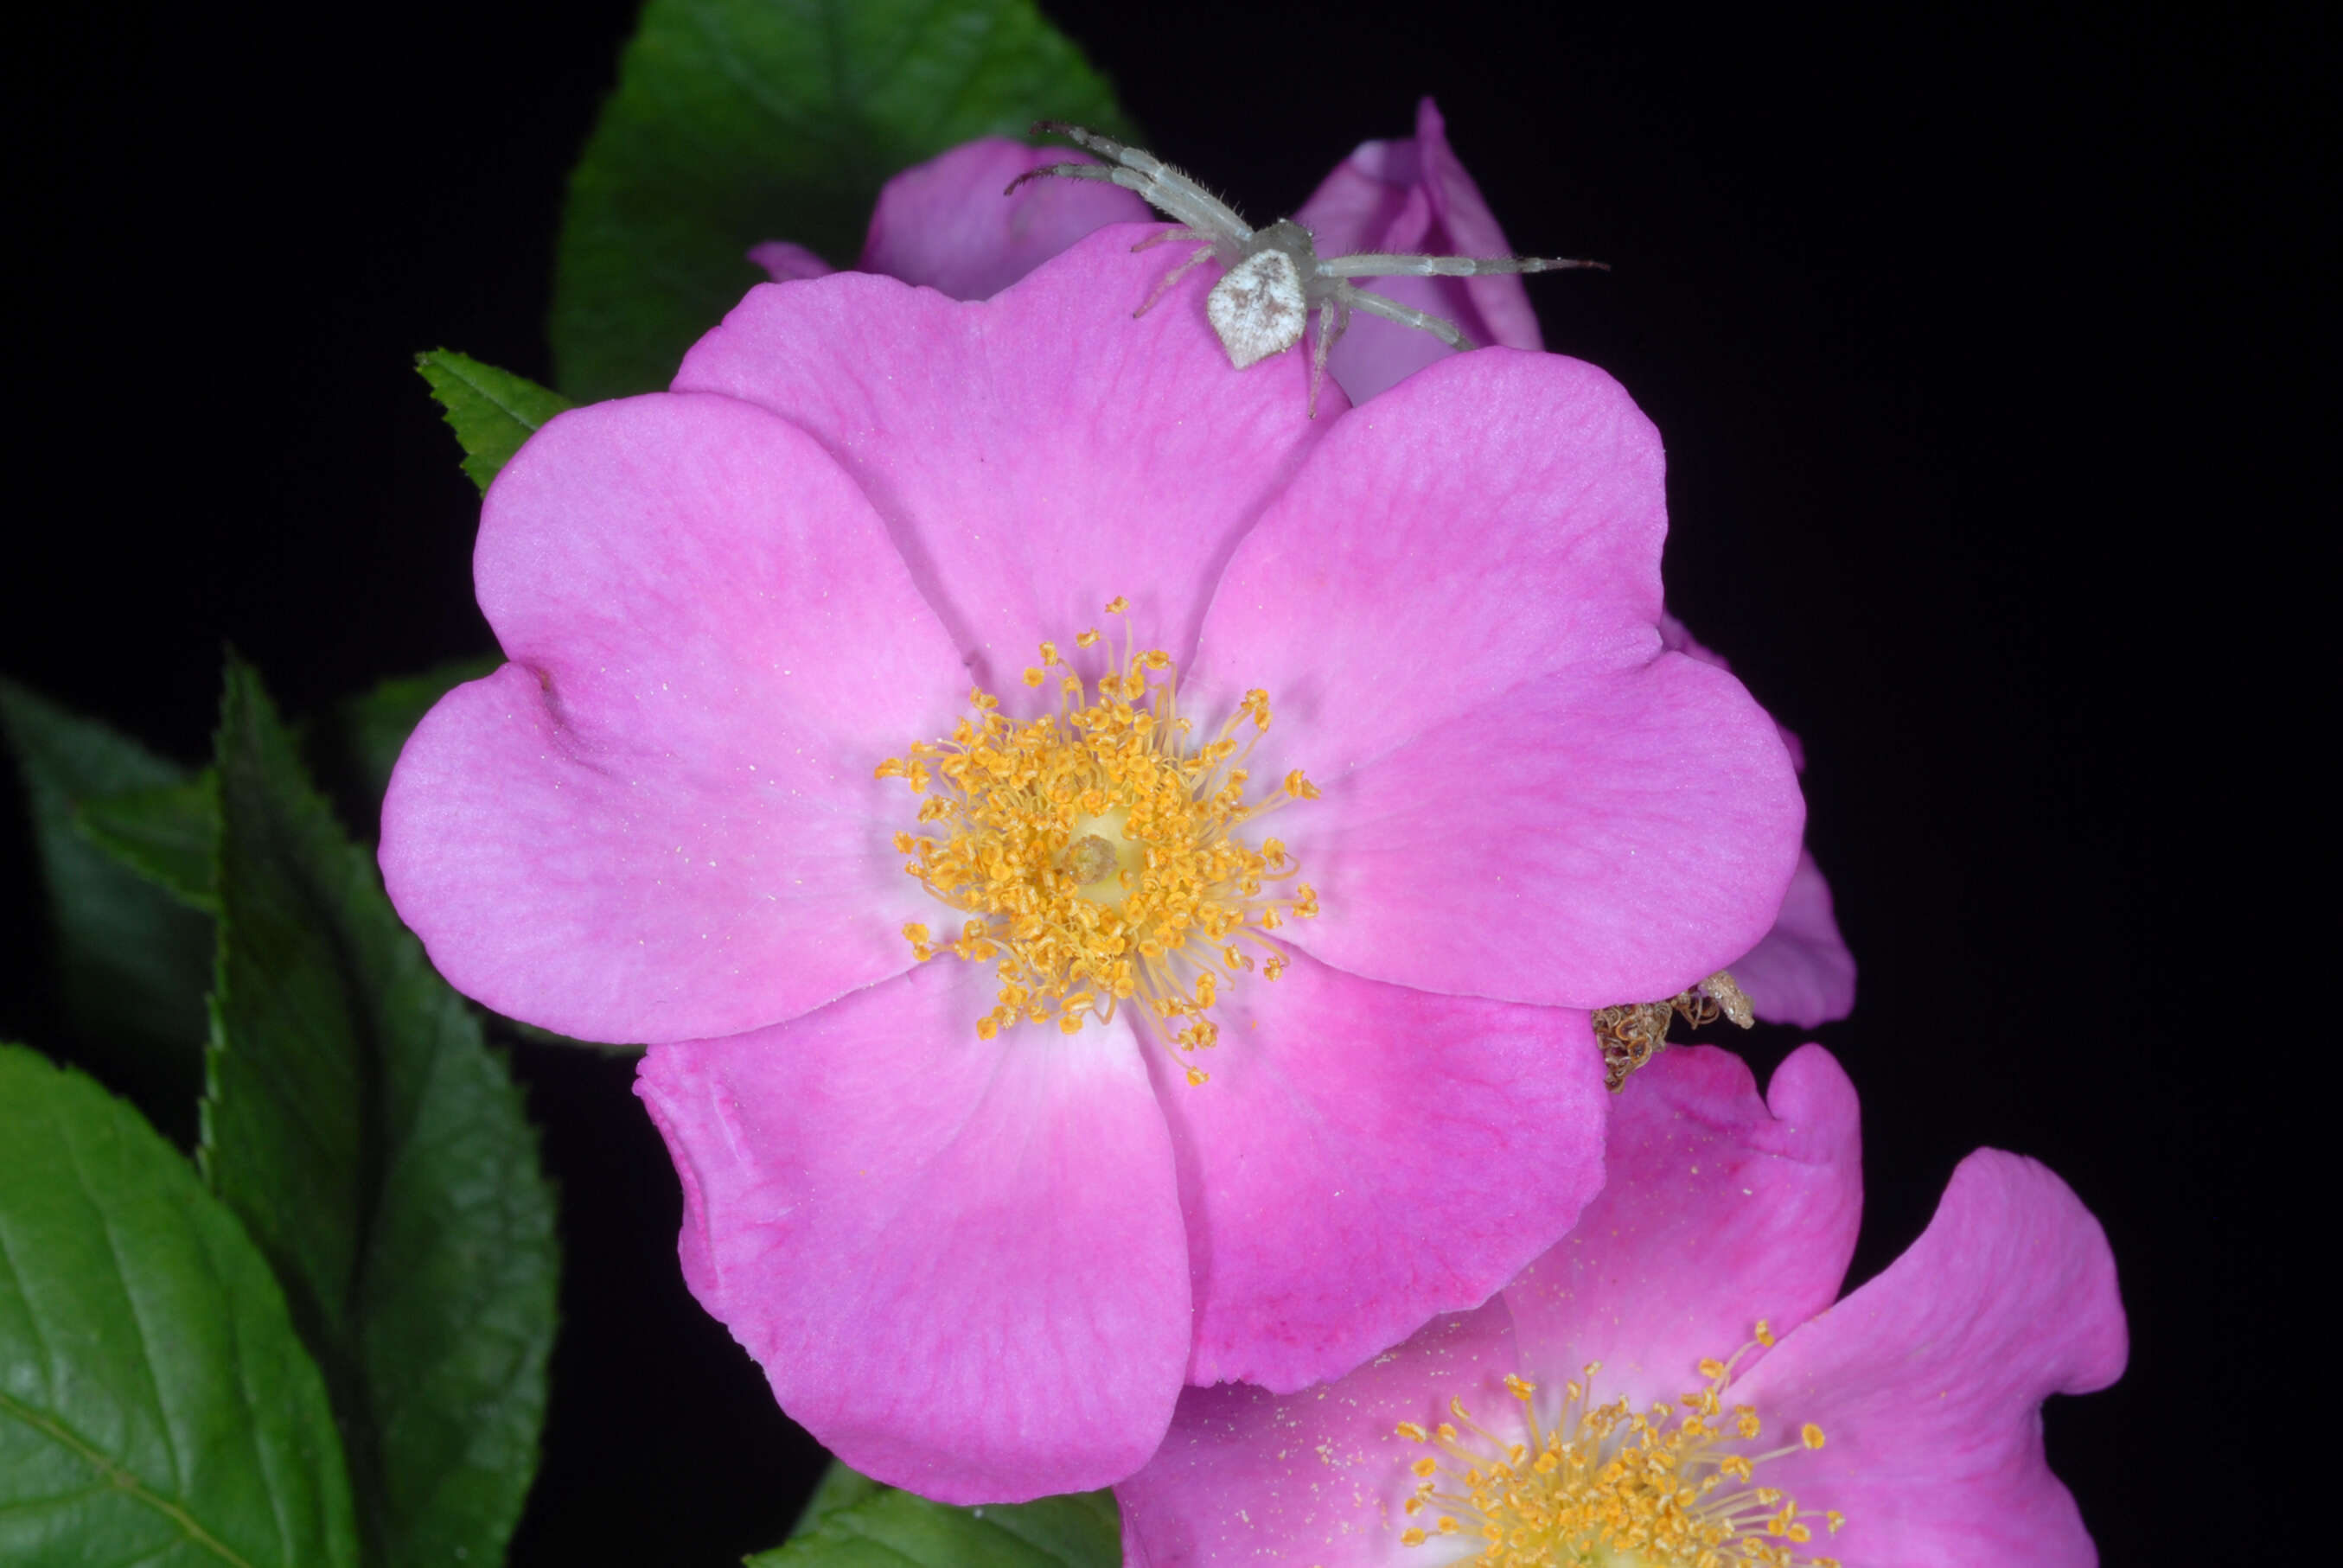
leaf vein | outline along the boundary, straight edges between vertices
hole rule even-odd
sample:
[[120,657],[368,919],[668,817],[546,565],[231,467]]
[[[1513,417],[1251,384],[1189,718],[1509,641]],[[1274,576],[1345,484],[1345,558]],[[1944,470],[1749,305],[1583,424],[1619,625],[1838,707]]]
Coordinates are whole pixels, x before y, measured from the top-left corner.
[[0,1392],[0,1412],[10,1415],[88,1462],[107,1484],[139,1501],[176,1523],[190,1541],[239,1568],[256,1567],[210,1533],[185,1508],[152,1490],[101,1450],[62,1423]]

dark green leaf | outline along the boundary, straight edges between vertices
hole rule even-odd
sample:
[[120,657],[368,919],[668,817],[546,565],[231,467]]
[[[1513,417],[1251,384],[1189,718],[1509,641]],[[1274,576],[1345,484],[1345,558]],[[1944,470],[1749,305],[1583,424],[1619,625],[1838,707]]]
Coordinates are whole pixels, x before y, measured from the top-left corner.
[[0,678],[0,724],[17,759],[33,819],[34,838],[48,895],[64,1018],[85,1055],[175,1131],[191,1131],[193,1101],[200,1085],[205,992],[210,981],[212,922],[89,840],[75,824],[76,807],[96,797],[186,785],[193,772],[156,756],[103,723],[79,717],[14,683]]
[[1121,1562],[1118,1513],[1110,1492],[1044,1498],[1022,1504],[960,1508],[937,1503],[892,1488],[877,1488],[860,1500],[831,1509],[781,1547],[747,1559],[748,1568],[1118,1568]]
[[1024,136],[1036,117],[1060,117],[1112,131],[1129,130],[1107,85],[1026,0],[650,0],[620,64],[619,81],[573,176],[558,249],[551,331],[560,386],[582,400],[665,387],[684,353],[763,276],[744,254],[763,240],[794,240],[844,266],[857,257],[876,194],[886,178],[958,143],[990,134]]
[[518,1091],[502,1060],[486,1050],[476,1016],[437,976],[383,896],[371,859],[348,841],[303,776],[293,741],[249,668],[230,665],[219,737],[221,943],[201,1160],[215,1190],[240,1214],[286,1283],[297,1323],[324,1370],[347,1447],[368,1560],[386,1568],[498,1560],[534,1472],[555,1311],[554,1207]]
[[433,705],[454,687],[491,674],[503,661],[494,656],[447,661],[417,676],[386,679],[367,692],[344,700],[336,708],[333,725],[341,755],[351,773],[348,781],[367,823],[376,822],[387,780],[408,736]]
[[87,838],[190,907],[209,913],[218,912],[215,863],[218,833],[216,776],[207,769],[180,783],[87,799],[80,804],[76,820]]
[[22,1565],[144,1564],[165,1568],[335,1568],[357,1562],[350,1488],[320,1374],[295,1335],[278,1282],[234,1217],[203,1190],[191,1168],[134,1111],[84,1078],[18,1047],[0,1046],[0,1562]]
[[482,492],[528,437],[556,414],[573,406],[569,400],[523,377],[444,348],[417,355],[417,365],[465,453],[462,467]]

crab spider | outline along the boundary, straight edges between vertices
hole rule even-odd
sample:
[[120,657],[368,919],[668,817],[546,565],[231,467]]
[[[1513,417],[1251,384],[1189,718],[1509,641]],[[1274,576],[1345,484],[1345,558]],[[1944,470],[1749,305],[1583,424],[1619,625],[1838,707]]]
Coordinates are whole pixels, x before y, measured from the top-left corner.
[[1134,249],[1184,238],[1200,247],[1163,278],[1133,315],[1144,315],[1177,280],[1209,256],[1217,258],[1226,270],[1207,297],[1206,315],[1234,367],[1242,370],[1301,341],[1310,312],[1319,313],[1308,400],[1312,418],[1332,347],[1346,330],[1354,309],[1432,333],[1455,350],[1474,347],[1456,324],[1357,287],[1353,278],[1385,276],[1466,276],[1584,268],[1609,269],[1606,263],[1574,259],[1361,254],[1319,258],[1309,229],[1286,217],[1257,231],[1187,175],[1144,151],[1079,126],[1040,120],[1032,130],[1061,135],[1110,160],[1102,164],[1059,164],[1032,168],[1010,184],[1004,196],[1037,176],[1057,176],[1111,182],[1130,190],[1183,226],[1144,239]]

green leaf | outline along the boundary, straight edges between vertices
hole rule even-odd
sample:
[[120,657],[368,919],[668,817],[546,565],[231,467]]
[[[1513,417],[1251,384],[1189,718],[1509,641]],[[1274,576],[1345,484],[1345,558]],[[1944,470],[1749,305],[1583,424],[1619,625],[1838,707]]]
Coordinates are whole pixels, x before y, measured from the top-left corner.
[[523,377],[444,348],[417,355],[417,364],[466,454],[461,466],[482,492],[528,437],[555,415],[573,406],[569,400]]
[[1021,1504],[963,1508],[937,1503],[892,1488],[877,1488],[859,1500],[830,1510],[780,1547],[746,1559],[747,1568],[1120,1568],[1121,1558],[1117,1507],[1110,1492],[1049,1497]]
[[201,1161],[214,1190],[241,1216],[286,1284],[296,1323],[324,1371],[348,1452],[367,1560],[380,1568],[499,1560],[536,1466],[555,1310],[554,1205],[518,1091],[501,1059],[487,1050],[477,1017],[435,973],[383,896],[371,859],[349,842],[304,777],[294,743],[249,668],[230,663],[218,740],[221,937]]
[[86,800],[122,792],[185,787],[194,775],[101,722],[81,717],[12,682],[0,678],[0,726],[20,767],[48,899],[63,1018],[84,1055],[173,1130],[192,1132],[192,1105],[200,1083],[205,992],[210,980],[212,922],[88,839],[75,822],[76,807]]
[[881,1484],[833,1458],[807,1502],[790,1533],[792,1538],[804,1534],[820,1523],[826,1516],[885,1489]]
[[159,1568],[337,1568],[357,1562],[350,1486],[320,1375],[294,1332],[282,1290],[235,1218],[203,1190],[188,1164],[134,1111],[87,1080],[21,1048],[0,1045],[0,1561],[17,1565],[136,1563]]
[[560,387],[583,400],[664,388],[684,353],[763,276],[745,253],[763,240],[794,240],[844,266],[857,257],[875,197],[885,179],[959,143],[987,135],[1025,136],[1036,117],[1058,117],[1126,135],[1130,129],[1107,85],[1026,0],[649,0],[601,117],[573,175],[558,253],[551,333]]
[[94,797],[80,802],[75,820],[85,837],[191,908],[216,915],[218,908],[215,863],[218,834],[216,775],[207,769],[183,781],[145,789]]
[[366,693],[342,700],[335,709],[333,725],[342,758],[350,770],[349,785],[365,803],[365,821],[377,821],[379,806],[392,770],[409,734],[433,705],[457,686],[492,674],[503,661],[497,656],[446,661],[418,675],[386,679]]

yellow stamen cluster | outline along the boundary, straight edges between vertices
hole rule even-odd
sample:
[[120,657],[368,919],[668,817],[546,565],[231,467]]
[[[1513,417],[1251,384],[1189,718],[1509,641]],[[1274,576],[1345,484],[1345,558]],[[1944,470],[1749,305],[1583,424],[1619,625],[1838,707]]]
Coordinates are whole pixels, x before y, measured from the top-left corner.
[[[1682,1397],[1683,1414],[1664,1402],[1639,1412],[1625,1399],[1594,1403],[1591,1388],[1600,1362],[1584,1368],[1584,1381],[1567,1382],[1560,1414],[1551,1428],[1541,1428],[1534,1408],[1535,1385],[1509,1375],[1506,1386],[1523,1408],[1530,1440],[1509,1442],[1473,1422],[1460,1399],[1449,1407],[1460,1425],[1400,1423],[1399,1436],[1439,1449],[1453,1464],[1428,1454],[1413,1464],[1419,1482],[1403,1508],[1412,1520],[1400,1537],[1410,1547],[1439,1536],[1477,1538],[1486,1543],[1470,1562],[1486,1568],[1553,1568],[1561,1564],[1631,1563],[1655,1568],[1730,1568],[1738,1563],[1769,1568],[1841,1568],[1836,1559],[1801,1554],[1817,1527],[1834,1535],[1845,1521],[1840,1513],[1808,1513],[1778,1488],[1755,1484],[1755,1470],[1772,1460],[1825,1445],[1821,1428],[1807,1422],[1791,1443],[1753,1452],[1763,1428],[1753,1406],[1725,1406],[1720,1396],[1746,1345],[1727,1362],[1704,1360],[1698,1367],[1706,1385]],[[1772,1345],[1774,1336],[1761,1320],[1752,1343]]]
[[[999,699],[979,689],[946,742],[919,742],[877,766],[878,778],[902,778],[918,797],[922,831],[896,834],[907,872],[965,918],[944,938],[914,921],[903,932],[921,962],[942,953],[995,965],[1001,982],[996,1006],[976,1026],[985,1040],[1021,1021],[1053,1022],[1069,1035],[1132,1001],[1153,1034],[1178,1055],[1192,1084],[1207,1081],[1191,1054],[1216,1044],[1220,1030],[1207,1015],[1223,986],[1255,967],[1274,981],[1289,961],[1270,931],[1318,913],[1317,893],[1307,884],[1269,892],[1296,876],[1299,865],[1274,837],[1250,843],[1240,834],[1272,810],[1320,791],[1296,769],[1267,797],[1247,804],[1245,758],[1272,719],[1266,691],[1251,690],[1212,739],[1193,744],[1192,721],[1178,713],[1173,660],[1160,648],[1133,652],[1126,631],[1123,657],[1092,681],[1073,671],[1052,642],[1040,644],[1040,664],[1022,672],[1027,688],[1056,685],[1056,710],[1023,722],[1002,715]],[[1084,651],[1102,641],[1094,628],[1075,638]],[[1129,608],[1120,596],[1105,608],[1119,616]]]

